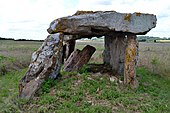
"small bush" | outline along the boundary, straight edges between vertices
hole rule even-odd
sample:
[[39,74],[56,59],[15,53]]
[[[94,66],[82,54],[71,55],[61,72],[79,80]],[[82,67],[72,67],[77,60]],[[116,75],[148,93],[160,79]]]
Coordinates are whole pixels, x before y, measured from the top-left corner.
[[49,78],[43,83],[42,88],[42,92],[45,93],[49,93],[50,92],[50,88],[54,86],[55,84],[55,80],[50,78]]
[[80,74],[84,74],[83,73],[87,74],[88,72],[89,66],[88,65],[84,65],[79,71]]

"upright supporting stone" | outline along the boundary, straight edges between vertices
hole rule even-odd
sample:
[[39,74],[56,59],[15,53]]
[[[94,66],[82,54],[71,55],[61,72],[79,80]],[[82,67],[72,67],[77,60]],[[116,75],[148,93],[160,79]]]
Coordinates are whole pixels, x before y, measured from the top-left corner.
[[75,40],[68,40],[70,41],[66,41],[66,61],[68,58],[74,50],[75,48]]
[[126,44],[126,40],[125,35],[117,33],[118,34],[113,35],[109,35],[105,36],[105,43],[104,58],[104,63],[109,63],[112,67],[112,68],[117,74],[122,75],[123,75],[124,65],[125,52]]
[[138,43],[136,39],[136,35],[134,34],[131,34],[127,35],[127,45],[125,53],[125,59],[124,74],[124,82],[125,84],[129,84],[132,88],[136,88],[138,84],[137,85],[136,72],[136,67],[138,55]]
[[63,49],[62,60],[62,64],[64,64],[64,60],[66,56],[66,44],[63,45]]
[[37,51],[33,53],[32,57],[32,61],[30,65],[29,66],[28,70],[25,75],[20,81],[19,88],[19,97],[28,99],[32,97],[41,86],[44,81],[45,80],[50,77],[52,78],[56,78],[60,71],[62,60],[62,49],[63,43],[62,45],[63,37],[65,35],[58,33],[57,34],[49,35],[45,41],[42,45]]
[[77,35],[64,35],[64,40],[63,38],[64,44],[64,52],[63,50],[64,54],[63,52],[63,58],[65,58],[67,60],[71,53],[74,51],[76,42],[75,40],[80,36]]
[[104,42],[105,50],[103,52],[103,63],[106,64],[110,64],[110,56],[111,58],[110,53],[110,43],[112,39],[111,37],[107,36],[104,37]]

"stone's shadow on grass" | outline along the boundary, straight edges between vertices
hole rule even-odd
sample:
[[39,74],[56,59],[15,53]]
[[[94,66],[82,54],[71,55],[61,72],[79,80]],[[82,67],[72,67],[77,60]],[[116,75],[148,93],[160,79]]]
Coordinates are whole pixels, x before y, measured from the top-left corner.
[[110,65],[104,64],[97,64],[93,63],[95,64],[88,64],[87,67],[88,65],[87,71],[89,72],[96,73],[100,72],[101,73],[107,73],[111,75],[115,74],[115,73],[112,69]]

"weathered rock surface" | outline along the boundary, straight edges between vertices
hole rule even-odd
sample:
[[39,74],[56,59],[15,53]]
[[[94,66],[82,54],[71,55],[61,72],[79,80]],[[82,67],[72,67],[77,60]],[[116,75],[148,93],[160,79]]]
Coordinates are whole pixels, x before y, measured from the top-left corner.
[[71,40],[69,41],[65,41],[66,43],[65,42],[66,46],[66,60],[67,60],[73,51],[74,51],[76,42],[75,40]]
[[124,84],[129,84],[132,88],[136,88],[138,85],[138,83],[136,77],[136,69],[138,57],[138,43],[136,39],[136,35],[132,34],[131,35],[127,35],[127,46],[125,50],[125,56],[124,71]]
[[44,80],[50,77],[52,78],[56,78],[60,71],[62,60],[62,58],[63,34],[56,33],[58,34],[53,34],[48,36],[45,40],[41,47],[35,52],[32,55],[32,60],[28,70],[25,75],[21,80],[19,86],[19,96],[23,98],[27,98],[28,99],[32,97],[41,86]]
[[77,71],[82,68],[84,64],[87,64],[93,54],[96,50],[93,46],[87,45],[88,46],[84,47],[82,51],[81,51],[77,49],[71,53],[71,54],[67,60],[64,65],[64,71],[70,72],[71,71]]
[[99,11],[95,12],[89,11],[80,11],[75,14],[76,15],[61,18],[57,19],[52,22],[51,21],[50,27],[46,30],[51,34],[59,32],[63,32],[65,34],[77,35],[81,36],[99,36],[108,34],[113,32],[117,32],[132,33],[138,35],[143,35],[147,33],[149,31],[156,26],[156,20],[157,22],[156,16],[152,14],[134,13],[133,14],[129,13],[120,13],[113,11]]
[[62,63],[64,63],[64,61],[68,59],[68,58],[74,50],[75,48],[76,41],[71,39],[76,39],[77,35],[64,35],[63,40],[63,56]]
[[103,53],[103,60],[105,64],[110,64],[112,68],[115,72],[116,74],[123,75],[124,69],[125,52],[125,51],[127,44],[127,42],[125,37],[126,36],[120,33],[116,33],[118,34],[110,35],[106,35],[105,38],[105,49]]

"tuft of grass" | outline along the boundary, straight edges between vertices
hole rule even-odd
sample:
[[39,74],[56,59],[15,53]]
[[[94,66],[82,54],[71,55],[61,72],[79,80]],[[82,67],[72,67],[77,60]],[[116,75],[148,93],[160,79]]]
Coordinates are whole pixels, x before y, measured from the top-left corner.
[[0,55],[0,61],[4,60],[5,58],[6,60],[6,57],[2,55]]
[[83,66],[79,71],[80,74],[84,73],[87,74],[88,72],[89,66],[87,65],[83,65]]
[[11,66],[16,60],[14,57],[7,57],[3,55],[0,55],[0,75],[3,75],[9,71]]
[[42,88],[41,89],[43,93],[49,93],[50,92],[50,88],[54,86],[55,84],[54,79],[48,78],[47,81],[46,79],[42,85]]

